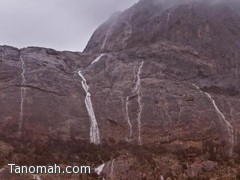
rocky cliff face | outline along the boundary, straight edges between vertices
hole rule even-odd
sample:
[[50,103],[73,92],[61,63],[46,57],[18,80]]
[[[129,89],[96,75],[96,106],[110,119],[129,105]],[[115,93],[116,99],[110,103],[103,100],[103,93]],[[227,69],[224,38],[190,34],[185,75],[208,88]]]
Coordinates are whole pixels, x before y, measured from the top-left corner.
[[[238,140],[240,96],[239,92],[240,18],[238,10],[239,2],[187,1],[168,3],[157,0],[143,0],[123,12],[116,14],[96,30],[83,53],[69,52],[60,52],[50,49],[32,47],[21,49],[5,46],[0,47],[0,141],[0,153],[1,165],[13,162],[20,164],[49,164],[53,163],[66,164],[73,163],[90,165],[94,167],[103,164],[103,168],[99,175],[93,173],[89,176],[69,177],[67,178],[94,179],[101,177],[108,179],[127,179],[133,177],[132,179],[168,179],[207,178],[214,177],[234,179],[239,177],[239,145]],[[0,177],[7,177],[4,173],[0,173]],[[50,178],[66,178],[65,176],[59,177]],[[44,179],[49,176],[40,176]]]

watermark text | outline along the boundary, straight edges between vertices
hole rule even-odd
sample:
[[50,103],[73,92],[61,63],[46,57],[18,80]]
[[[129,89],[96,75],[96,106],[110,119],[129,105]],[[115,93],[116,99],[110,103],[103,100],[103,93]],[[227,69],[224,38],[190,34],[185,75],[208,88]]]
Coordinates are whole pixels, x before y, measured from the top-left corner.
[[19,174],[89,174],[91,173],[91,169],[90,166],[66,166],[65,168],[61,168],[59,165],[53,164],[55,165],[41,166],[19,166],[15,164],[8,164],[8,165],[10,168],[10,173]]

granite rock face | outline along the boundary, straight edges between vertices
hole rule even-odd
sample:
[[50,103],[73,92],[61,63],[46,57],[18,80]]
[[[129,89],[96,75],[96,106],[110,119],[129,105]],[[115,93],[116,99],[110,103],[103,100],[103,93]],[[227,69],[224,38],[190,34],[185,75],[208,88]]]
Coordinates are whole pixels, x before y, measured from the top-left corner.
[[[78,179],[94,179],[102,177],[106,179],[128,179],[128,177],[136,177],[135,179],[171,179],[206,178],[214,177],[223,178],[237,178],[240,167],[238,157],[240,152],[238,140],[240,96],[239,92],[240,22],[240,16],[237,10],[240,4],[234,1],[230,2],[184,1],[180,3],[171,3],[155,0],[143,0],[121,13],[115,14],[95,31],[84,52],[60,52],[46,48],[30,47],[21,49],[5,46],[0,47],[0,153],[1,165],[5,165],[10,162],[21,164],[43,164],[58,163],[62,164],[77,163],[91,165],[93,169],[104,163],[102,171],[98,175],[93,173],[89,176],[79,176]],[[49,176],[42,176],[43,180]]]

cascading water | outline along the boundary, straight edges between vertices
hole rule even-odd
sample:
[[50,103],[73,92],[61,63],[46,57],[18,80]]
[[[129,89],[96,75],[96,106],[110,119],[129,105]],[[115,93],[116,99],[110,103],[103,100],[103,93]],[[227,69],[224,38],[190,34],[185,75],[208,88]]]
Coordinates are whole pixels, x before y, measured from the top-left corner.
[[167,17],[167,28],[169,25],[170,18],[171,16],[172,10],[170,10]]
[[108,40],[111,33],[114,25],[115,23],[115,21],[113,22],[112,23],[108,30],[107,31],[104,39],[103,42],[101,49],[102,50],[104,50],[105,49],[107,40]]
[[105,163],[101,165],[94,169],[95,173],[96,172],[99,176],[103,170],[105,166]]
[[[86,93],[85,103],[88,113],[90,120],[90,142],[96,144],[96,145],[101,143],[100,141],[100,137],[99,132],[98,125],[94,111],[94,110],[91,99],[91,95],[89,91],[89,87],[86,80],[83,75],[81,71],[78,71],[79,76],[82,78],[82,86]],[[100,54],[96,59],[92,61],[91,65],[97,62],[101,59],[101,57],[105,55],[106,54]]]
[[132,17],[134,9],[132,9],[132,11],[130,13],[128,20],[126,21],[127,27],[128,29],[127,34],[123,40],[123,47],[126,47],[126,43],[129,38],[132,34],[132,30],[133,32],[131,22],[132,21]]
[[105,54],[100,54],[96,59],[91,62],[91,65],[99,61]]
[[110,177],[113,177],[114,173],[114,165],[115,159],[113,159],[111,165]]
[[141,116],[143,107],[141,103],[141,93],[140,95],[141,87],[141,79],[140,77],[144,62],[142,61],[140,64],[140,65],[137,72],[137,81],[135,87],[133,91],[133,94],[137,94],[138,98],[139,111],[137,115],[138,129],[139,134],[138,135],[139,144],[142,145],[141,136]]
[[236,58],[235,56],[236,60],[235,67],[236,65],[235,70],[235,75],[237,79],[238,77],[238,52],[236,52]]
[[82,78],[82,86],[86,93],[85,103],[88,113],[90,120],[90,142],[96,144],[100,144],[100,139],[98,126],[94,111],[94,110],[91,99],[91,94],[89,92],[89,87],[86,80],[81,72],[82,71],[78,71],[79,76]]
[[25,64],[24,60],[22,56],[22,53],[20,56],[21,64],[22,72],[21,77],[22,75],[21,92],[21,97],[20,112],[19,122],[18,131],[18,136],[21,137],[22,131],[22,126],[24,115],[24,108],[23,108],[25,100],[26,88],[23,86],[26,86],[25,71]]
[[127,141],[130,141],[132,136],[132,124],[130,120],[129,113],[129,108],[128,110],[129,104],[129,96],[127,96],[127,97],[124,101],[122,97],[122,102],[126,105],[124,106],[123,107],[123,111],[125,115],[124,116],[126,121],[127,121],[129,129],[129,134],[126,138]]
[[230,157],[232,155],[235,142],[234,141],[234,130],[230,123],[227,121],[223,113],[221,112],[216,104],[215,100],[212,98],[210,94],[201,90],[197,85],[193,84],[193,86],[197,88],[200,92],[206,95],[206,96],[210,101],[214,107],[214,108],[218,115],[220,122],[220,128],[222,128],[222,135],[227,136],[227,139],[229,144],[229,148],[227,153]]
[[[136,83],[133,90],[132,89],[132,94],[137,95],[138,99],[139,110],[137,115],[138,131],[138,140],[140,145],[142,145],[141,136],[141,116],[143,107],[141,103],[141,97],[140,93],[141,87],[141,79],[140,77],[144,62],[141,62],[139,68],[138,66],[138,70],[136,74],[134,74],[136,79]],[[127,138],[126,137],[127,141],[131,141],[132,136],[133,132],[133,129],[131,121],[129,115],[129,102],[130,96],[127,96],[125,102],[125,108],[124,110],[125,114],[125,118],[128,124],[129,128],[129,134]],[[123,97],[122,100],[123,102]]]

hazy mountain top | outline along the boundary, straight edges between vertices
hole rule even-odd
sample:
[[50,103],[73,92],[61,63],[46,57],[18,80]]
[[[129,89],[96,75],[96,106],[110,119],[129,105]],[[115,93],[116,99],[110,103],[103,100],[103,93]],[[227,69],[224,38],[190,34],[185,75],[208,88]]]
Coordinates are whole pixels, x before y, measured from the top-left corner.
[[240,28],[238,7],[240,3],[236,1],[219,1],[215,0],[211,1],[201,0],[172,1],[156,0],[142,0],[133,6],[117,16],[111,18],[96,30],[89,42],[84,52],[103,51],[113,51],[128,48],[144,46],[161,41],[166,41],[179,42],[188,45],[192,45],[198,49],[205,48],[204,46],[211,48],[219,45],[219,41],[225,40],[225,42],[238,47],[239,32]]

